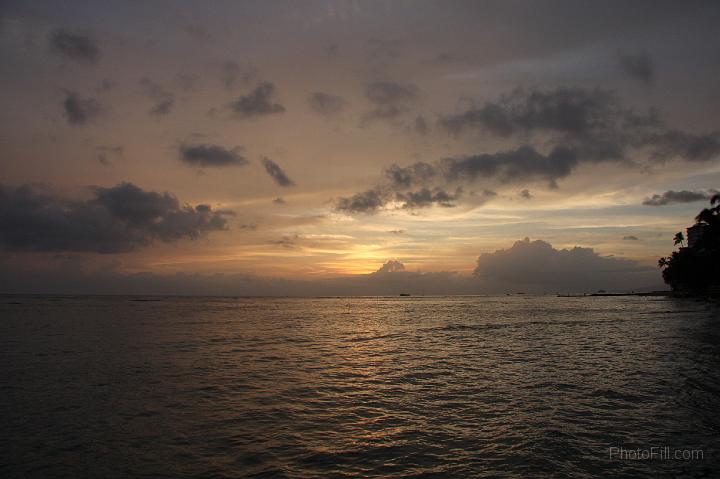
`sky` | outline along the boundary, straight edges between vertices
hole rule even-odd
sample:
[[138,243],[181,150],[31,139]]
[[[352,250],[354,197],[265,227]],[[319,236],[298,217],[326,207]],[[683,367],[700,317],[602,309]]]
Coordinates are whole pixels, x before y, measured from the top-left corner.
[[15,292],[295,295],[374,294],[473,294],[523,291],[543,293],[662,288],[656,259],[672,252],[674,233],[685,229],[720,184],[720,44],[717,40],[718,2],[462,1],[288,1],[20,2],[0,1],[0,96],[0,291]]

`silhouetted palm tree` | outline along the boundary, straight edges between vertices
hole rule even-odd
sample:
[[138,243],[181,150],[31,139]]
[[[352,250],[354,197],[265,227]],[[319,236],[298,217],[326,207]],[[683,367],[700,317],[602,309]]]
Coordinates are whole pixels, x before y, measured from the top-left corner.
[[714,194],[710,201],[711,203],[711,208],[706,208],[701,211],[695,219],[697,223],[702,223],[713,226],[718,224],[720,220],[720,194]]
[[674,244],[675,246],[679,245],[683,246],[684,238],[684,236],[682,232],[679,232],[675,234],[674,239]]
[[[672,253],[670,257],[659,258],[658,266],[662,271],[663,278],[675,291],[705,294],[720,285],[720,194],[714,194],[710,202],[710,207],[703,209],[696,217],[696,225],[700,226],[693,248],[682,248]],[[674,237],[675,246],[682,245],[685,239],[683,234],[679,231]]]

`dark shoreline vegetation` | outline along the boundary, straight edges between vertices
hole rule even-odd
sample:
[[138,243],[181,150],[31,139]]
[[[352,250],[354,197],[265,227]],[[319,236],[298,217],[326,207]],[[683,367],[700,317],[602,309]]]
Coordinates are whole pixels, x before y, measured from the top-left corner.
[[720,296],[720,194],[716,194],[710,200],[711,206],[702,210],[695,218],[695,224],[687,229],[687,239],[680,231],[675,235],[674,244],[681,247],[668,257],[659,258],[658,265],[662,270],[663,280],[672,288],[673,296],[703,297],[717,300]]

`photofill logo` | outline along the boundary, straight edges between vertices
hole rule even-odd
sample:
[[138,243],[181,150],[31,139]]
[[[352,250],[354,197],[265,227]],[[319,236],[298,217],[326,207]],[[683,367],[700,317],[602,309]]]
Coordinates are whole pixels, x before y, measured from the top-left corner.
[[704,451],[700,449],[695,449],[673,448],[669,446],[655,446],[647,448],[638,448],[632,449],[621,447],[609,447],[609,458],[612,460],[682,460],[687,461],[700,460],[704,459]]

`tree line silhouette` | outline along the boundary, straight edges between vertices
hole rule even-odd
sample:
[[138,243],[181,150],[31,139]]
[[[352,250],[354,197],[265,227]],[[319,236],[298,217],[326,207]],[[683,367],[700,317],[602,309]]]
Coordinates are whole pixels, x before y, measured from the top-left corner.
[[676,292],[692,294],[704,294],[708,293],[717,294],[717,290],[720,286],[720,194],[716,194],[710,199],[710,208],[705,208],[696,216],[692,234],[694,236],[692,243],[689,233],[686,246],[686,239],[682,232],[678,232],[674,238],[674,244],[681,247],[667,257],[659,258],[658,265],[662,270],[663,279]]

